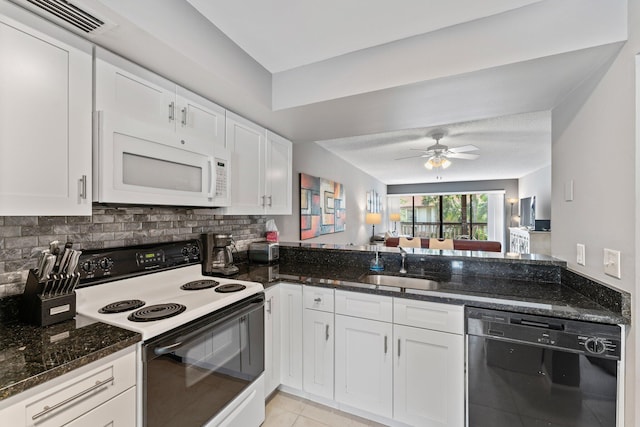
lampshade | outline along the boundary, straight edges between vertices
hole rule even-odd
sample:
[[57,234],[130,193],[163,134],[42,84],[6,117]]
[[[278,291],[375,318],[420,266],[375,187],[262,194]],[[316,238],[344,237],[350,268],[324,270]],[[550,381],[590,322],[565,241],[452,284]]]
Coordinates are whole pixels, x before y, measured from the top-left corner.
[[381,215],[380,213],[366,213],[366,215],[365,220],[366,224],[373,225],[381,224],[382,220]]
[[429,159],[424,165],[428,170],[431,170],[435,168],[439,168],[441,167],[444,169],[448,168],[451,164],[451,161],[449,160],[445,157],[438,156],[434,156]]
[[393,222],[399,221],[401,220],[401,216],[400,213],[391,213],[389,216],[389,220]]

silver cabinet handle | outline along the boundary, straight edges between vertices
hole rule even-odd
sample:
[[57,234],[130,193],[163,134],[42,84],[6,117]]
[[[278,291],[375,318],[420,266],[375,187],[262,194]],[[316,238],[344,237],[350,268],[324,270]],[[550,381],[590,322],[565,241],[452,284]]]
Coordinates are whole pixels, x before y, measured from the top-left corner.
[[92,386],[87,389],[82,391],[75,395],[68,398],[63,401],[56,404],[50,407],[49,406],[45,406],[42,411],[32,416],[32,420],[35,420],[47,414],[68,404],[105,385],[114,381],[114,377],[113,376],[103,381],[97,381],[95,385]]
[[327,323],[326,328],[326,332],[325,330],[326,337],[326,341],[330,340],[329,339],[329,326]]
[[388,351],[388,338],[385,334],[384,341],[384,354],[386,355]]
[[319,303],[323,300],[322,299],[318,297],[319,298],[315,298],[314,301],[314,302]]
[[86,200],[87,198],[87,177],[86,175],[82,175],[80,179],[81,188],[80,193],[80,198]]
[[262,197],[261,195],[262,201],[262,206],[265,207],[266,205],[266,197],[264,194]]
[[186,108],[182,108],[181,110],[182,116],[181,122],[182,126],[187,126],[187,112]]
[[267,300],[267,310],[266,308],[267,313],[271,314],[272,310],[272,298],[274,297],[272,297]]
[[267,196],[269,200],[268,206],[271,207],[272,207],[272,196],[270,195],[268,196]]
[[400,357],[401,353],[401,341],[402,340],[398,339],[398,357]]
[[176,120],[175,119],[175,102],[172,101],[169,105],[169,114],[168,116],[170,121]]

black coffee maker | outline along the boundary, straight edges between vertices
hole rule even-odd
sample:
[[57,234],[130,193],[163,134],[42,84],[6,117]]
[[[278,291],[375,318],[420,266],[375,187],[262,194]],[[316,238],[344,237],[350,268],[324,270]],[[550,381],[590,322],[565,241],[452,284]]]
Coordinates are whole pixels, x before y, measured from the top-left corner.
[[203,274],[210,275],[231,275],[237,273],[239,270],[237,266],[233,264],[233,258],[232,249],[235,245],[231,234],[206,233],[202,235],[203,245],[205,250],[204,253]]

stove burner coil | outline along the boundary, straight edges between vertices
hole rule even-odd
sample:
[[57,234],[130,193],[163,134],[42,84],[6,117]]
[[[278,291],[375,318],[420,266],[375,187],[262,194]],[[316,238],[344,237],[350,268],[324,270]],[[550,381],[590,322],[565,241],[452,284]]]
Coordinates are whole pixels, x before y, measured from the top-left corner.
[[175,303],[167,303],[165,304],[160,304],[148,306],[135,311],[128,316],[128,320],[136,322],[146,322],[164,319],[178,315],[186,310],[186,306]]
[[246,287],[247,286],[237,283],[229,283],[231,284],[226,284],[219,286],[215,289],[216,292],[223,293],[228,293],[240,291],[245,289]]
[[133,299],[131,300],[126,300],[114,302],[107,305],[99,309],[99,313],[107,314],[118,313],[131,310],[137,309],[145,305],[145,302],[137,299]]
[[182,285],[180,288],[183,290],[198,290],[211,288],[219,285],[219,282],[212,280],[195,280],[197,281],[192,281]]

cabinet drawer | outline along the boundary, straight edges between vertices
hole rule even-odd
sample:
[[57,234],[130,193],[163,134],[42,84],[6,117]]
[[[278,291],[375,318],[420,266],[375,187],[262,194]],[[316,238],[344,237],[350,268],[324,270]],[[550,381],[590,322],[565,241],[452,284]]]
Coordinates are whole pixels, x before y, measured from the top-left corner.
[[335,310],[336,314],[340,314],[367,319],[382,321],[387,322],[392,322],[393,301],[391,297],[336,290],[335,295]]
[[304,308],[330,312],[334,312],[334,290],[332,289],[309,286],[304,286],[303,290]]
[[463,306],[452,305],[422,301],[398,298],[394,298],[394,323],[456,334],[464,334],[464,317]]
[[131,352],[125,355],[55,387],[49,389],[24,402],[25,426],[59,426],[67,423],[95,408],[135,385],[136,381],[136,352]]
[[86,414],[66,425],[66,427],[101,426],[123,427],[130,426],[134,426],[136,421],[136,388],[132,387],[119,395]]

